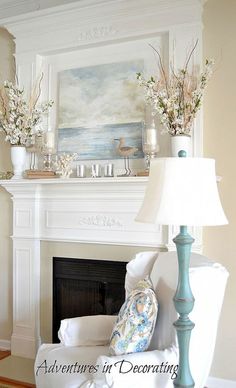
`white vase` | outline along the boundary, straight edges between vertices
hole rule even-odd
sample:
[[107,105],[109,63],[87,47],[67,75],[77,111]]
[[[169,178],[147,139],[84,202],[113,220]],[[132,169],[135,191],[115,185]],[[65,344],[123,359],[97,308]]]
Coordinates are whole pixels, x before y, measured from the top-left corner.
[[191,157],[192,155],[192,148],[191,137],[186,135],[178,135],[174,136],[171,136],[171,155],[174,157],[178,157],[178,152],[182,150],[186,151],[188,157]]
[[24,146],[13,146],[15,145],[11,146],[11,159],[13,167],[13,171],[14,175],[13,175],[12,179],[19,179],[23,178],[23,175],[26,158],[26,150]]

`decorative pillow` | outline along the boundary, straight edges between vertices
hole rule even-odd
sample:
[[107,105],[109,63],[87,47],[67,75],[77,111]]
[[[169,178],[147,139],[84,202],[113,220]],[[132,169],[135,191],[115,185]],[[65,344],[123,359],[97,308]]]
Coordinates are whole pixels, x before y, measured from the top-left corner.
[[148,251],[144,252],[140,252],[136,254],[135,258],[134,258],[127,264],[126,269],[125,287],[126,293],[126,298],[128,297],[130,293],[136,286],[138,282],[139,281],[145,278],[150,275],[151,272],[154,264],[158,256],[158,252],[152,251]]
[[121,308],[111,335],[109,351],[111,355],[119,355],[144,351],[148,348],[152,337],[155,326],[158,308],[156,296],[150,279],[147,276],[145,279],[138,282],[136,288],[130,292],[130,294]]

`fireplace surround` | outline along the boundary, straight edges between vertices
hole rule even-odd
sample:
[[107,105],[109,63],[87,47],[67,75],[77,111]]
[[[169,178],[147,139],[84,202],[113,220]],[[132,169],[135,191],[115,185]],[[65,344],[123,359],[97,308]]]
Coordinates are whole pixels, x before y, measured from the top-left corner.
[[[29,358],[33,358],[41,341],[40,328],[40,283],[41,241],[55,242],[100,244],[120,246],[149,248],[164,249],[173,249],[172,237],[176,230],[171,227],[167,228],[156,225],[137,223],[135,219],[142,202],[148,178],[144,177],[127,177],[125,178],[111,178],[85,179],[73,178],[69,179],[11,180],[0,181],[0,185],[4,187],[11,195],[13,203],[13,331],[11,339],[11,350],[12,354]],[[199,251],[201,247],[196,229],[191,232],[196,236],[195,251]]]
[[151,247],[164,248],[168,241],[164,239],[168,234],[161,227],[136,223],[134,220],[142,201],[147,181],[145,177],[131,178],[114,178],[86,179],[82,180],[78,178],[64,179],[29,180],[25,179],[0,181],[0,185],[4,187],[11,195],[13,202],[13,329],[11,340],[11,351],[13,355],[33,358],[41,341],[40,328],[40,281],[41,241],[73,243],[77,242],[81,243],[113,245]]

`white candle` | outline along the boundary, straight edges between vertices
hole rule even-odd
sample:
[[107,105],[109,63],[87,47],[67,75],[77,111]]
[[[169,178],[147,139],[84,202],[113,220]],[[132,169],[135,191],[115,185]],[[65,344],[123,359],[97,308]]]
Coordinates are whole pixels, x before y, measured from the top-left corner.
[[146,139],[148,144],[155,145],[157,142],[157,133],[155,128],[150,128],[146,129]]
[[45,147],[48,148],[54,148],[55,144],[55,137],[54,132],[50,131],[49,131],[45,133]]

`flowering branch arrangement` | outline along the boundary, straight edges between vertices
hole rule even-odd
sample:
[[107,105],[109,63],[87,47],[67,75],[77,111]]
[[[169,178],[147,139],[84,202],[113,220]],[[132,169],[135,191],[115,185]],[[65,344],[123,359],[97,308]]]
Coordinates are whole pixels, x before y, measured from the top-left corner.
[[73,171],[71,167],[72,162],[76,159],[78,155],[77,153],[69,154],[64,153],[60,155],[57,160],[54,164],[55,169],[57,174],[61,176],[63,178],[69,178]]
[[203,92],[207,85],[208,81],[212,74],[213,60],[206,60],[203,70],[200,74],[197,74],[196,67],[192,66],[192,70],[189,72],[189,63],[197,44],[197,41],[188,57],[184,67],[176,71],[172,67],[168,75],[164,68],[162,60],[158,51],[153,48],[158,55],[160,76],[156,80],[153,76],[149,80],[145,80],[141,73],[137,73],[137,78],[139,82],[140,86],[144,87],[146,100],[152,106],[154,115],[158,112],[163,129],[162,127],[162,133],[168,133],[172,136],[177,135],[191,135],[192,124],[196,115],[202,104],[203,96]]
[[38,102],[41,92],[41,83],[43,75],[42,75],[36,84],[31,93],[28,101],[27,102],[24,96],[24,89],[19,87],[17,81],[14,85],[11,81],[5,81],[3,86],[0,91],[0,129],[6,133],[5,141],[9,141],[11,145],[20,145],[25,146],[30,144],[35,131],[35,127],[41,123],[43,115],[48,113],[53,104],[52,100],[46,103],[38,104]]

